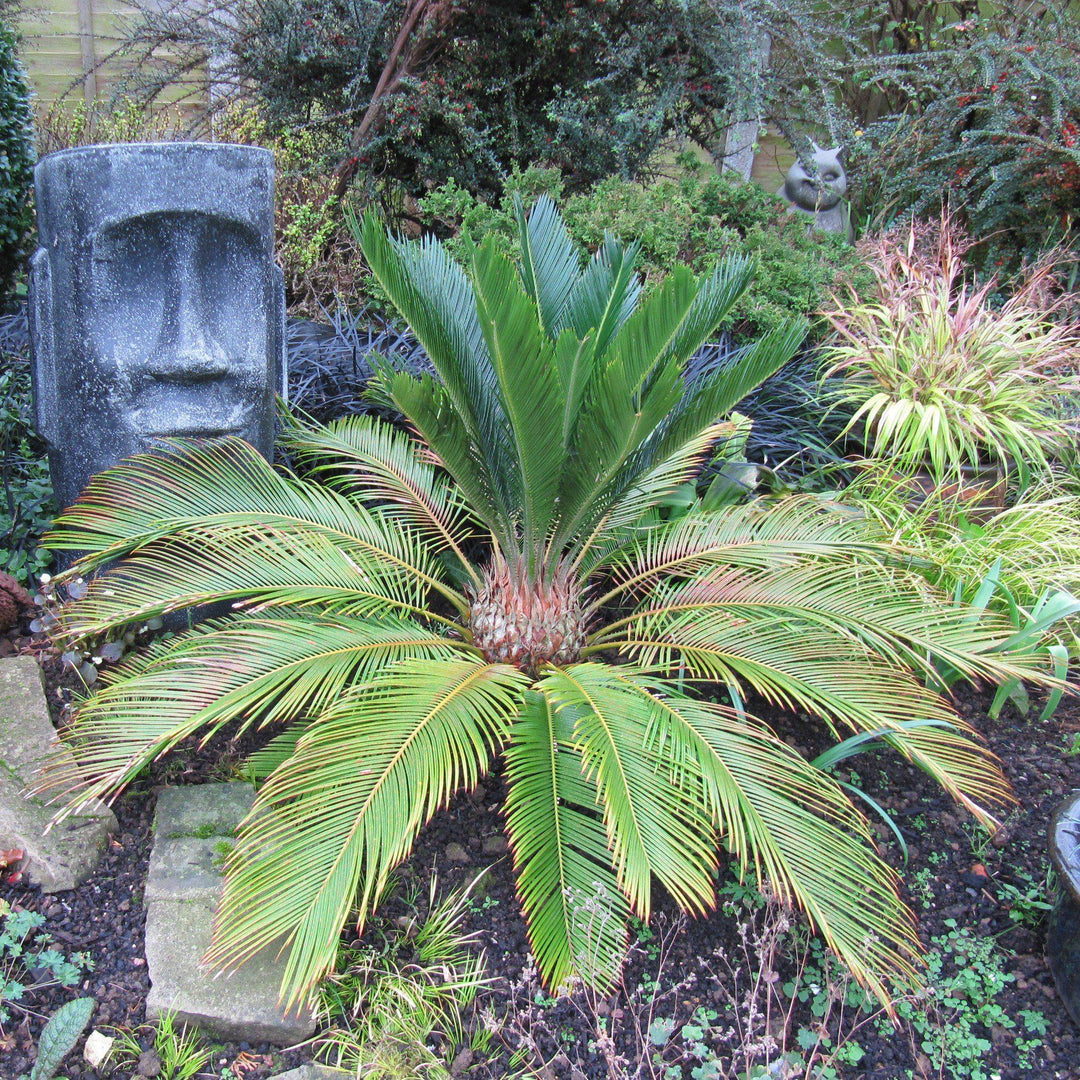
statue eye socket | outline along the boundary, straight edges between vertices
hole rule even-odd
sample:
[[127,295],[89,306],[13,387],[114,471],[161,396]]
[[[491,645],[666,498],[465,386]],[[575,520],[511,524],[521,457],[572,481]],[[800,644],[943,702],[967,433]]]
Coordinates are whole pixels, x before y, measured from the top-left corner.
[[834,172],[827,172],[823,174],[823,178],[828,182],[834,182],[838,178],[838,174]]

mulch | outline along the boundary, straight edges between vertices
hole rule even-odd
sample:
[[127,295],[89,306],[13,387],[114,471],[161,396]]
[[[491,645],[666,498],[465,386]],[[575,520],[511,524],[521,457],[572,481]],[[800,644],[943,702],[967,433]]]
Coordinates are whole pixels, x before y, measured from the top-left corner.
[[[967,816],[922,775],[892,755],[856,759],[863,788],[889,810],[909,840],[909,859],[905,867],[896,843],[881,826],[882,849],[910,886],[919,877],[919,893],[909,892],[924,943],[958,928],[996,939],[1010,976],[996,1001],[1014,1020],[1026,1010],[1045,1017],[1046,1031],[1035,1050],[1017,1048],[1017,1029],[975,1027],[991,1046],[981,1063],[987,1077],[1080,1078],[1080,1033],[1061,1004],[1044,958],[1045,923],[1015,919],[1009,884],[1023,892],[1047,878],[1046,829],[1054,808],[1080,781],[1080,756],[1069,756],[1065,746],[1080,729],[1080,701],[1065,701],[1051,720],[1022,719],[1008,709],[996,722],[987,719],[988,695],[966,690],[957,704],[999,756],[1018,799],[995,843],[984,843]],[[426,828],[400,879],[424,886],[435,870],[442,888],[465,885],[490,866],[470,913],[470,925],[485,948],[493,983],[481,1005],[501,1022],[489,1055],[458,1053],[454,1075],[484,1078],[505,1076],[511,1049],[527,1031],[546,1064],[539,1075],[577,1079],[609,1076],[602,1052],[603,1032],[612,1031],[613,1051],[631,1062],[631,1075],[648,1037],[643,1027],[641,986],[656,977],[660,942],[667,951],[654,1018],[671,1020],[676,1031],[699,1009],[711,1009],[723,1027],[726,990],[720,981],[692,975],[740,954],[742,944],[736,920],[719,914],[689,921],[676,932],[677,914],[658,893],[653,940],[636,948],[625,975],[624,990],[583,1009],[580,1002],[547,999],[531,979],[524,926],[515,902],[510,856],[502,853],[501,780],[494,774],[475,791],[460,796]],[[136,1027],[143,1021],[148,980],[143,950],[143,891],[157,786],[216,780],[239,749],[221,740],[202,751],[175,754],[127,791],[114,806],[121,830],[88,883],[73,892],[47,897],[21,883],[0,885],[0,898],[45,915],[47,933],[64,952],[89,952],[95,966],[79,987],[34,989],[26,1001],[32,1011],[15,1018],[0,1036],[0,1077],[13,1079],[29,1071],[44,1018],[70,997],[90,994],[97,1003],[91,1028]],[[867,1023],[855,1035],[865,1055],[857,1065],[837,1066],[843,1079],[939,1076],[938,1070],[905,1033]],[[214,1049],[212,1077],[226,1065],[246,1080],[260,1080],[312,1058],[310,1046],[286,1053],[264,1045],[229,1044]],[[0,639],[0,654],[35,653],[43,665],[52,707],[72,688],[53,649],[30,636],[25,623]],[[811,723],[783,719],[785,737],[805,750],[821,738]],[[99,1074],[79,1059],[82,1043],[61,1071],[70,1080],[99,1080]],[[670,1044],[667,1056],[690,1078],[694,1058],[682,1057]],[[813,1019],[802,1005],[793,1010],[792,1026],[809,1026]],[[781,980],[791,974],[779,963]]]

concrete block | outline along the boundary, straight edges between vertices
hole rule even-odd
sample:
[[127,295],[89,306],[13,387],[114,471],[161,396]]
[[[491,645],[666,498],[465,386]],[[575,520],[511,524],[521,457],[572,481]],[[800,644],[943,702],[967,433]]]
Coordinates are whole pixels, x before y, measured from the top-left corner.
[[221,862],[240,822],[249,811],[255,796],[250,784],[228,783],[163,789],[158,796],[154,841],[145,896],[147,907],[145,951],[151,985],[146,1006],[148,1020],[173,1011],[178,1022],[197,1026],[212,1036],[231,1041],[267,1041],[286,1046],[305,1040],[315,1031],[311,1014],[286,1014],[277,1001],[284,963],[276,945],[269,946],[228,975],[216,975],[200,965],[211,940],[213,916],[222,888]]
[[114,813],[99,802],[92,811],[70,817],[60,824],[50,827],[51,820],[63,803],[49,804],[44,797],[29,797],[25,791],[37,780],[39,769],[47,755],[65,753],[62,747],[53,745],[57,735],[51,723],[39,665],[31,656],[0,659],[0,849],[22,848],[26,855],[20,867],[30,882],[49,894],[73,889],[86,880],[97,866],[108,842],[108,834],[120,831]]

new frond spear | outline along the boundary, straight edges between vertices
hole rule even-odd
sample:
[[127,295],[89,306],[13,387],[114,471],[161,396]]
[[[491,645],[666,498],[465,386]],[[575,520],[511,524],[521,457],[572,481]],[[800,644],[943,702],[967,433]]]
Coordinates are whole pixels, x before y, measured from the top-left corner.
[[87,552],[74,572],[100,571],[62,619],[71,641],[214,599],[235,601],[233,613],[158,644],[112,670],[78,709],[70,731],[72,756],[53,765],[50,784],[106,798],[187,736],[255,728],[273,735],[249,764],[264,783],[231,857],[209,961],[229,969],[271,942],[285,942],[284,1001],[301,1004],[331,966],[345,921],[364,923],[391,873],[435,811],[501,761],[517,885],[537,963],[551,986],[577,977],[602,988],[618,979],[631,912],[646,920],[657,881],[689,912],[709,911],[721,843],[740,867],[800,906],[859,979],[885,998],[890,979],[913,977],[918,943],[891,870],[875,855],[867,825],[835,780],[805,761],[760,721],[711,699],[756,691],[767,703],[817,713],[838,736],[873,730],[975,813],[1008,797],[1004,778],[945,700],[925,686],[941,661],[970,678],[1038,677],[1027,658],[997,651],[1010,629],[970,618],[915,580],[865,526],[798,497],[769,506],[753,503],[664,521],[656,505],[694,476],[727,426],[722,415],[796,352],[804,326],[790,325],[749,347],[708,380],[684,380],[683,368],[751,279],[751,262],[733,255],[701,279],[682,268],[646,295],[633,270],[637,247],[609,239],[583,262],[551,200],[540,199],[527,218],[519,204],[520,263],[483,244],[466,273],[435,240],[398,241],[370,215],[355,226],[373,273],[429,354],[431,374],[382,368],[372,391],[407,417],[409,431],[370,416],[349,416],[323,427],[289,419],[284,440],[304,476],[273,468],[242,441],[181,442],[103,473],[57,522],[51,546]]

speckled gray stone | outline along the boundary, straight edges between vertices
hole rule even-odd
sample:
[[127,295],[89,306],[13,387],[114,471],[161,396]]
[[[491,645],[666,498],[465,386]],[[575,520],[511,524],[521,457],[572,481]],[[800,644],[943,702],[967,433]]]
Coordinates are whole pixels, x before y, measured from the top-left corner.
[[267,948],[226,977],[202,969],[201,960],[210,944],[213,915],[222,887],[221,862],[235,836],[236,827],[250,809],[255,795],[250,785],[236,782],[164,789],[159,792],[155,819],[154,840],[145,892],[146,916],[145,951],[151,986],[146,1005],[148,1020],[173,1011],[180,1022],[196,1025],[212,1036],[235,1041],[268,1041],[285,1046],[305,1040],[315,1029],[311,1014],[285,1014],[277,1000],[284,965],[275,945]]
[[250,783],[235,781],[227,783],[204,784],[196,788],[188,786],[163,788],[158,791],[155,825],[156,835],[164,839],[203,836],[230,837],[234,835],[236,827],[251,809],[255,795],[254,788]]
[[284,1073],[278,1074],[270,1080],[347,1080],[354,1077],[354,1073],[313,1063],[309,1063]]
[[19,867],[30,883],[40,886],[45,893],[65,892],[83,883],[99,863],[110,834],[120,831],[112,811],[100,804],[90,813],[70,816],[58,825],[49,826],[60,805],[48,805],[43,797],[29,797],[25,790],[37,780],[40,765],[49,753],[63,754],[63,748],[53,746],[56,734],[50,719],[40,669],[32,656],[0,659],[0,850],[22,849],[25,857]]
[[847,191],[847,180],[845,171],[839,157],[840,147],[823,149],[813,144],[814,176],[809,172],[800,161],[796,160],[787,173],[784,184],[777,193],[787,200],[791,211],[806,217],[812,224],[812,228],[825,232],[842,234],[849,242],[853,237],[850,214],[843,198]]
[[1080,1026],[1080,789],[1059,806],[1052,820],[1049,838],[1051,861],[1056,872],[1058,896],[1048,920],[1046,948],[1047,961],[1061,997],[1073,1021]]
[[46,155],[34,170],[39,246],[32,259],[29,306],[37,425],[48,446],[54,488],[61,507],[72,503],[92,475],[166,436],[240,434],[268,457],[273,447],[274,395],[285,387],[284,279],[273,261],[273,156],[267,149],[220,144],[180,142],[84,147]]

